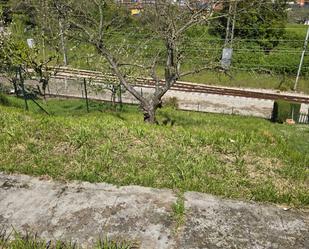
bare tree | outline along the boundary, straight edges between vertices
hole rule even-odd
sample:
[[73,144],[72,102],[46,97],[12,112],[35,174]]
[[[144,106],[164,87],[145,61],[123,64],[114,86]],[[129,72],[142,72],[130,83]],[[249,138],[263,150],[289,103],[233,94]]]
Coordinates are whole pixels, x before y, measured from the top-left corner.
[[[206,4],[200,5],[193,1],[187,1],[180,5],[168,0],[157,0],[143,6],[141,17],[135,17],[133,21],[129,11],[125,10],[123,6],[115,4],[115,1],[97,0],[82,1],[72,0],[67,2],[68,11],[67,20],[70,24],[70,29],[75,31],[71,35],[76,39],[94,46],[100,55],[104,57],[113,73],[116,75],[121,83],[139,102],[144,115],[144,121],[151,123],[156,123],[156,110],[161,107],[162,102],[162,98],[178,79],[187,75],[199,72],[206,69],[211,69],[217,66],[212,63],[208,63],[192,70],[183,71],[181,66],[185,58],[182,46],[187,30],[198,24],[205,24],[213,18],[219,18],[212,16],[216,8],[222,0],[214,0],[210,1]],[[150,40],[156,40],[160,45],[158,50],[152,52],[151,59],[146,62],[141,59],[138,55],[139,49],[137,45],[132,51],[128,45],[127,33],[139,33],[143,34],[143,43],[147,43]],[[150,95],[144,96],[134,86],[134,81],[131,76],[137,75],[137,74],[150,76],[155,85],[155,89]],[[118,42],[113,41],[115,36],[118,37]],[[164,67],[164,75],[159,73]],[[128,25],[131,21],[134,25]],[[145,38],[145,34],[149,35]]]

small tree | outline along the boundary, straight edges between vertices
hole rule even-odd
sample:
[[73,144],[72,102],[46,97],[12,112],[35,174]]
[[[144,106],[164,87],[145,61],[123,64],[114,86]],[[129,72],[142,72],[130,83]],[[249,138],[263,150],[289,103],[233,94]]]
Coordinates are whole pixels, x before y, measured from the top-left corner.
[[[45,97],[47,86],[52,75],[56,73],[55,69],[51,70],[51,65],[54,69],[57,62],[57,52],[46,55],[45,50],[45,40],[49,40],[49,45],[52,45],[52,39],[47,39],[47,33],[49,24],[43,20],[48,15],[41,12],[46,11],[43,4],[35,5],[30,4],[26,1],[15,0],[9,2],[10,9],[12,13],[12,18],[11,23],[7,23],[8,29],[11,31],[6,34],[2,34],[1,44],[2,64],[2,71],[4,71],[8,80],[13,83],[14,89],[17,94],[18,90],[18,77],[16,72],[20,69],[20,73],[22,73],[24,78],[36,79],[38,81],[37,92]],[[36,44],[31,48],[27,45],[26,40],[30,34],[34,39]],[[48,32],[50,38],[54,36]]]
[[1,67],[1,71],[6,77],[13,85],[16,94],[18,93],[20,86],[20,82],[18,82],[21,73],[23,74],[22,78],[28,78],[30,79],[35,78],[38,82],[37,88],[39,93],[45,97],[46,88],[52,75],[53,75],[57,72],[50,69],[49,64],[54,62],[56,56],[50,56],[44,60],[41,58],[40,51],[39,47],[29,48],[26,43],[27,42],[16,40],[13,36],[9,35],[2,35],[1,39],[0,48],[0,52],[1,54],[0,59]]
[[[151,123],[156,123],[156,110],[161,107],[162,102],[162,98],[166,93],[174,84],[178,80],[182,77],[206,69],[212,69],[214,65],[209,63],[198,68],[194,68],[185,72],[181,69],[182,62],[186,59],[183,55],[184,51],[181,46],[187,30],[196,25],[201,24],[205,24],[213,18],[214,10],[221,0],[215,0],[211,1],[206,5],[197,5],[189,1],[184,5],[175,4],[171,1],[158,0],[144,6],[141,17],[132,18],[129,11],[120,5],[116,5],[114,1],[96,0],[82,1],[72,0],[67,3],[68,10],[67,17],[70,24],[71,36],[75,39],[94,46],[98,52],[105,60],[112,71],[117,77],[121,83],[139,102],[144,115],[144,121]],[[135,81],[133,76],[143,76],[145,75],[150,76],[155,85],[155,90],[147,96],[143,96],[134,86]],[[143,40],[144,46],[154,47],[154,43],[148,42],[155,40],[158,45],[156,49],[148,49],[148,61],[144,60],[142,54],[146,52],[134,43],[133,50],[127,34],[140,34]],[[160,74],[163,67],[164,75]]]

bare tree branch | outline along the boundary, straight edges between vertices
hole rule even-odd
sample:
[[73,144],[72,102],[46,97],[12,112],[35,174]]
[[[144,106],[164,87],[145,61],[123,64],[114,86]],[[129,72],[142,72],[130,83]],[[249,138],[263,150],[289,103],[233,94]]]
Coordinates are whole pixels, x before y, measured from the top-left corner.
[[203,71],[210,70],[222,69],[223,68],[217,65],[213,66],[206,66],[199,68],[196,69],[191,71],[186,72],[179,74],[179,78],[181,78],[189,75],[196,74],[197,74]]

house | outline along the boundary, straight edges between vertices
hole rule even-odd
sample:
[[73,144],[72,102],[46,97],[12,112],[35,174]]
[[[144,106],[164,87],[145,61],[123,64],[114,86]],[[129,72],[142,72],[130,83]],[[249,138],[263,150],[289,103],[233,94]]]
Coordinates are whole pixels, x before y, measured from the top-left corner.
[[[145,6],[151,4],[153,4],[157,1],[155,0],[116,0],[117,3],[127,6],[130,9],[141,9]],[[171,0],[171,2],[182,7],[186,6],[186,2],[190,2],[191,4],[197,8],[199,8],[207,6],[211,0]],[[222,7],[221,0],[218,0],[218,4],[216,4],[215,9],[219,9]],[[223,3],[224,0],[222,0]]]
[[301,7],[309,7],[309,0],[297,0],[297,4]]

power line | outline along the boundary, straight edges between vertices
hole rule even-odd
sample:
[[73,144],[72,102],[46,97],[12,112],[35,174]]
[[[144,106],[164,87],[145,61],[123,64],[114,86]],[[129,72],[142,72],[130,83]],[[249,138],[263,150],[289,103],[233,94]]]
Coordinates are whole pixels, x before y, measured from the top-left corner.
[[[183,48],[184,50],[189,52],[190,51],[202,52],[213,51],[220,51],[222,50],[222,46],[217,47],[219,48],[208,47],[192,46],[188,46],[190,47],[185,47]],[[283,49],[278,49],[274,48],[274,49],[268,51],[273,54],[272,55],[275,53],[284,53],[295,54],[299,54],[303,51],[299,50],[300,51],[295,50]],[[234,51],[247,52],[261,53],[265,53],[265,50],[261,49],[255,49],[239,48],[235,48]],[[136,49],[138,47],[142,49],[142,50],[146,50],[150,49],[148,47],[142,48],[143,47],[143,43],[139,44],[130,44],[124,43],[125,45],[121,48],[123,49],[130,48],[134,48]],[[117,44],[117,47],[119,47],[119,44]],[[182,46],[180,46],[180,48],[181,50]]]

